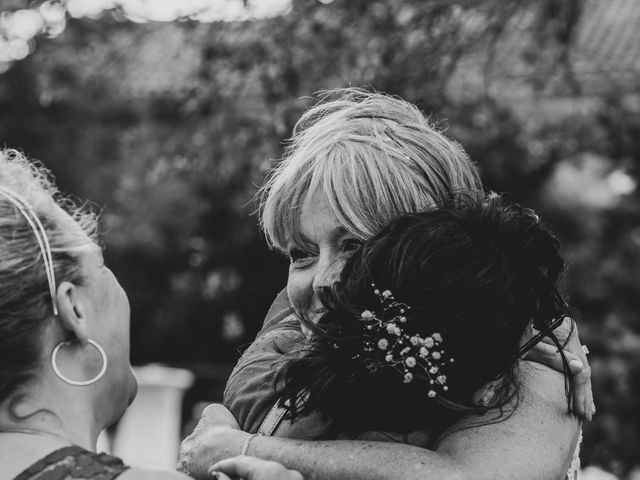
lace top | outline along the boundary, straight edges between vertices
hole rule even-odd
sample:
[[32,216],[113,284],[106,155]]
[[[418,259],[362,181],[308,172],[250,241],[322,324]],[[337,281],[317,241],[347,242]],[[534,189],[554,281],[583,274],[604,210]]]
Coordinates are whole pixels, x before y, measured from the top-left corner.
[[120,459],[103,453],[99,454],[94,453],[77,446],[70,446],[56,450],[37,462],[17,476],[14,480],[113,480],[128,468]]

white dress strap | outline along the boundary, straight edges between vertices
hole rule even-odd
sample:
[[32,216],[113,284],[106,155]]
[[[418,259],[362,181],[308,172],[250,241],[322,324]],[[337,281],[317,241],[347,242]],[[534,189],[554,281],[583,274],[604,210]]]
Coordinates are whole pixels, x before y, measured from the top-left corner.
[[579,437],[571,464],[569,470],[567,474],[567,480],[578,480],[579,470],[580,472],[581,463],[579,455],[580,453],[580,449],[583,437],[581,430]]

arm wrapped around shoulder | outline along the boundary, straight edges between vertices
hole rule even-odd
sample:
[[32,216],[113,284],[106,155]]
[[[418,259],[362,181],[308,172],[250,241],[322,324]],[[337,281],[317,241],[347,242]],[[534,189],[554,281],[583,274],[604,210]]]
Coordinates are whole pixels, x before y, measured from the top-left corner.
[[[316,411],[333,422],[337,432],[354,435],[369,430],[442,432],[462,416],[510,405],[518,398],[517,366],[522,335],[532,321],[541,330],[569,312],[558,285],[565,265],[558,252],[559,243],[534,212],[495,194],[459,193],[433,211],[403,216],[390,223],[352,255],[339,281],[320,295],[327,310],[306,343],[284,357],[279,369],[277,387],[292,420]],[[479,402],[474,393],[492,381],[494,394],[490,401]],[[570,410],[571,376],[566,374],[567,400]]]

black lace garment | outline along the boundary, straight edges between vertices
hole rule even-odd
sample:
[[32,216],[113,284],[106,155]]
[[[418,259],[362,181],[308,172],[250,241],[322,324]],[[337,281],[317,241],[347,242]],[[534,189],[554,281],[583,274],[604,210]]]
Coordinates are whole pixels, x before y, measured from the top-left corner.
[[113,480],[128,468],[120,459],[103,453],[99,454],[94,453],[77,446],[71,446],[62,448],[53,452],[37,462],[17,476],[14,480]]

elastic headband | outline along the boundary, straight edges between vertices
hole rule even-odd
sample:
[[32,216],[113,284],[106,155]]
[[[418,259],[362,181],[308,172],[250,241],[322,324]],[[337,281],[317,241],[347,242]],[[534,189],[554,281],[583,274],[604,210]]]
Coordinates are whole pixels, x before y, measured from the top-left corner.
[[24,198],[15,192],[0,186],[0,193],[11,202],[26,219],[34,233],[42,254],[49,287],[50,294],[53,312],[56,317],[58,315],[58,311],[56,299],[56,285],[53,261],[50,244],[44,227],[33,209]]

